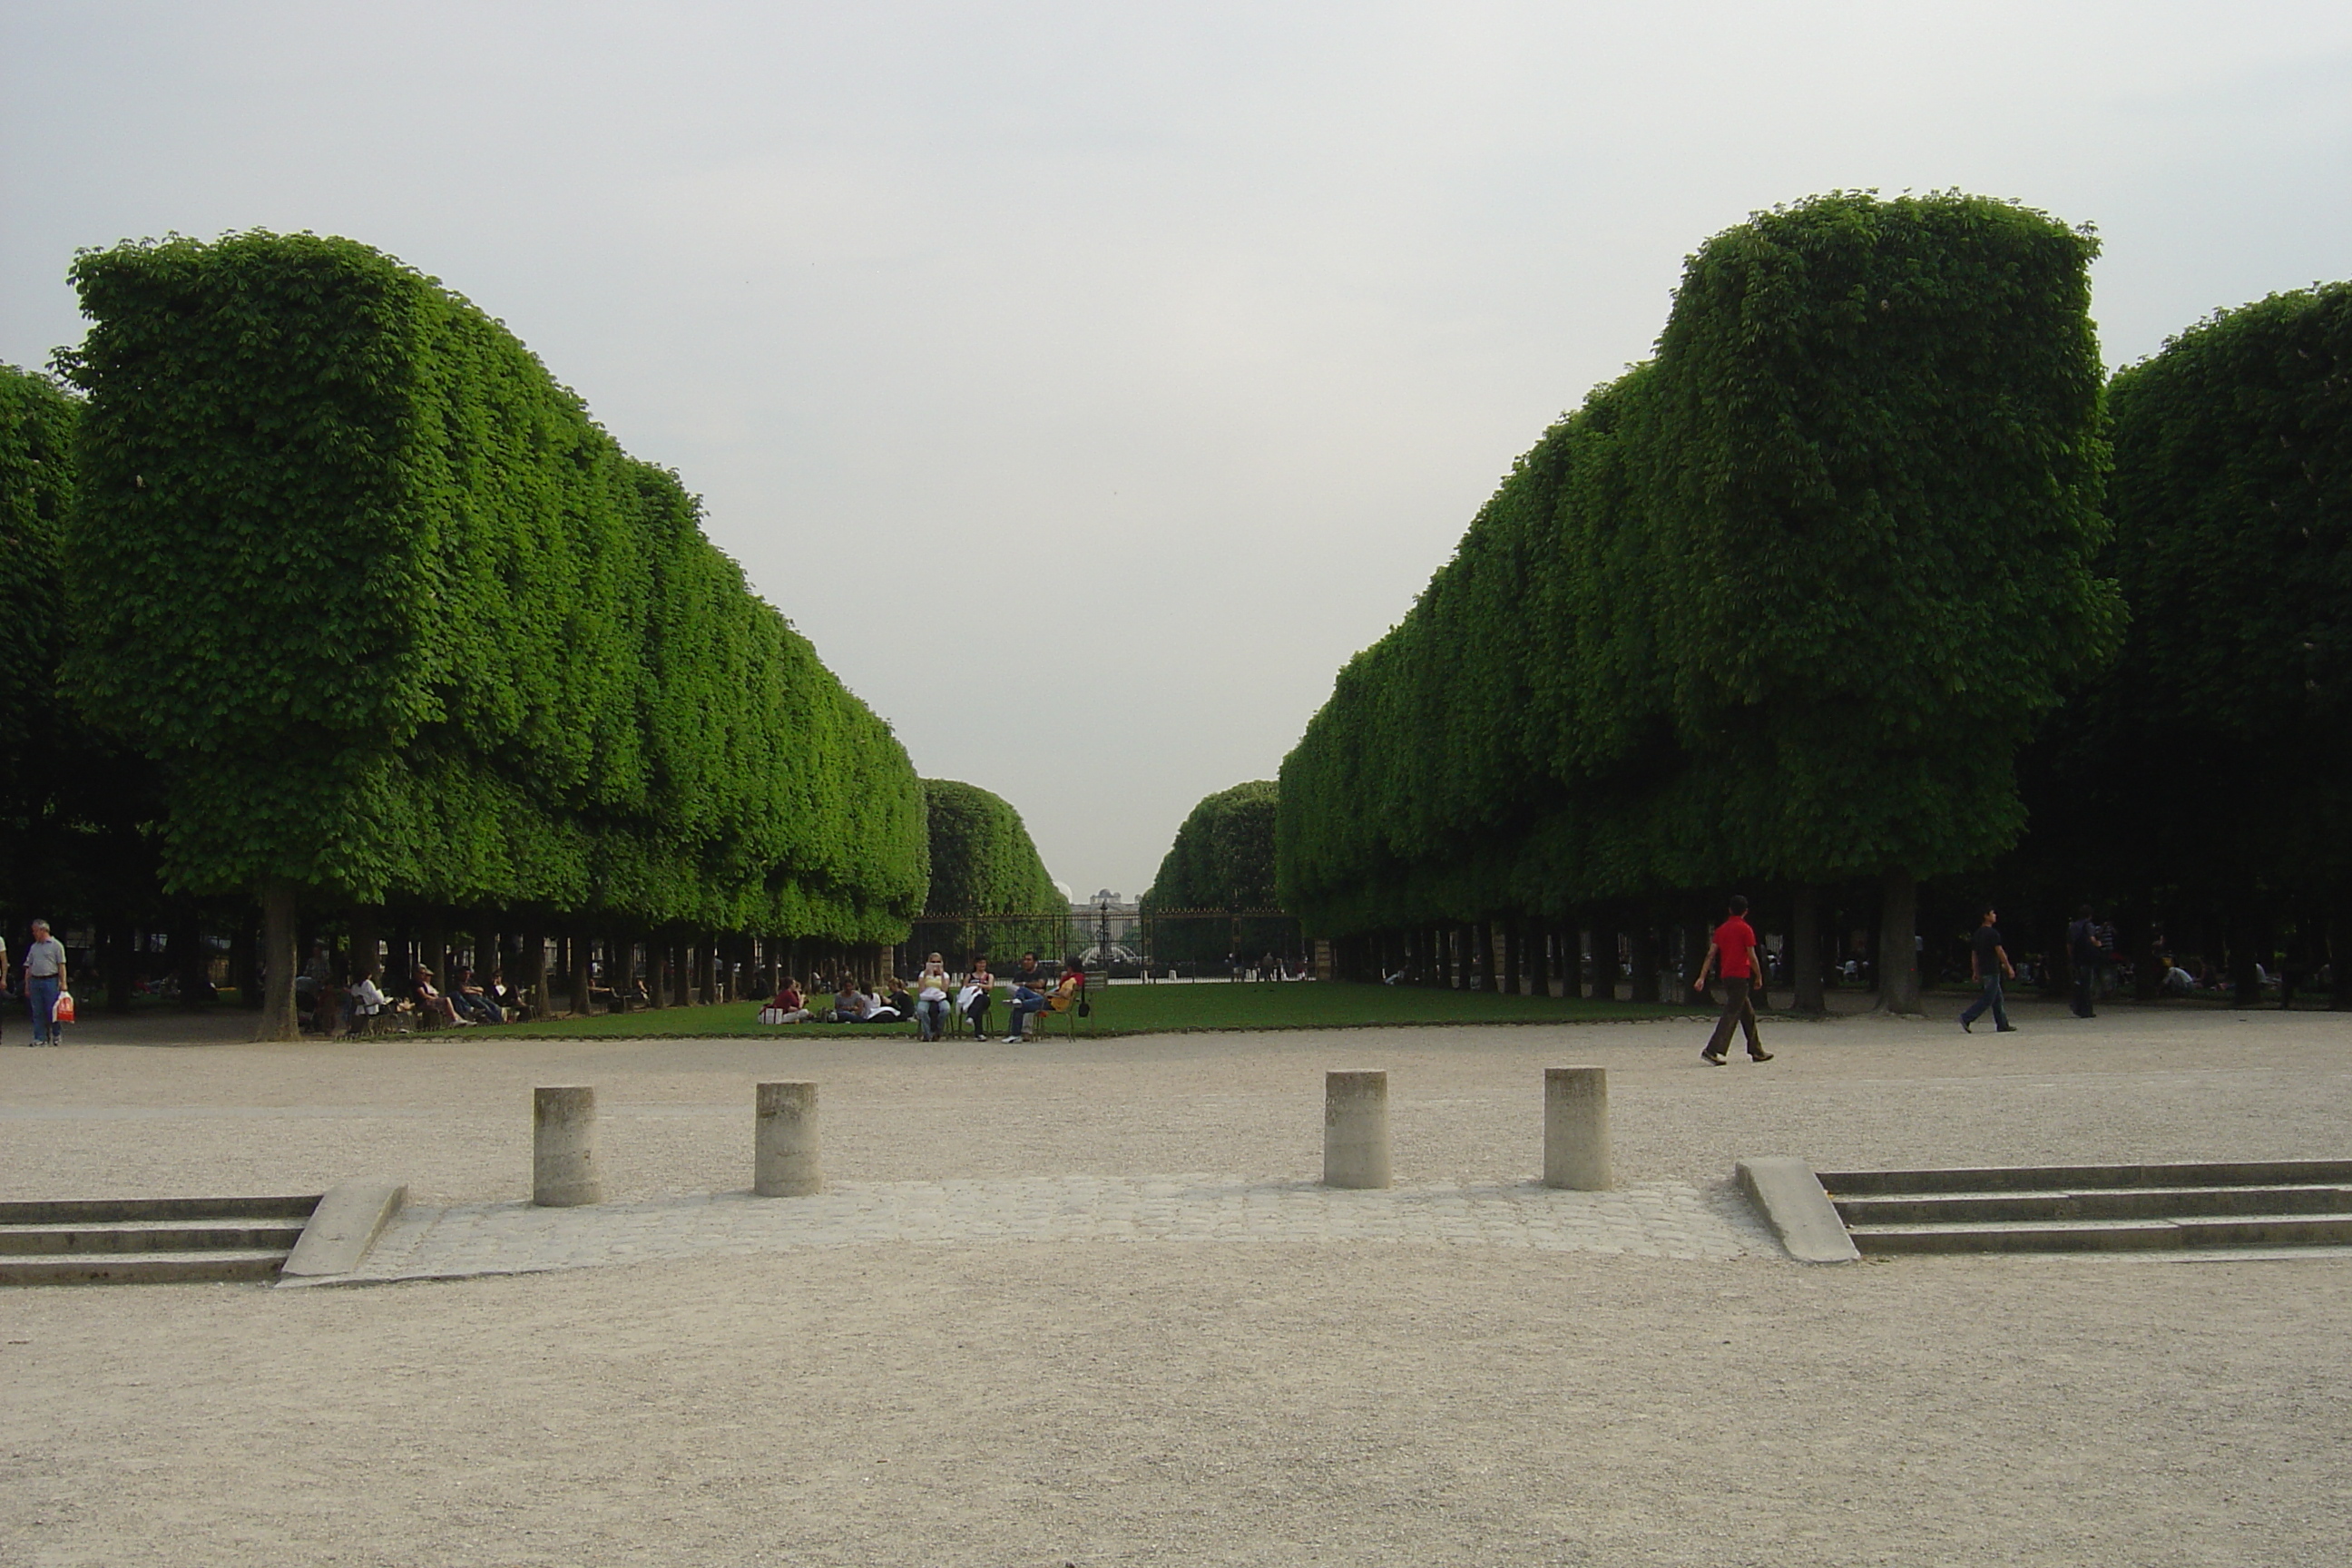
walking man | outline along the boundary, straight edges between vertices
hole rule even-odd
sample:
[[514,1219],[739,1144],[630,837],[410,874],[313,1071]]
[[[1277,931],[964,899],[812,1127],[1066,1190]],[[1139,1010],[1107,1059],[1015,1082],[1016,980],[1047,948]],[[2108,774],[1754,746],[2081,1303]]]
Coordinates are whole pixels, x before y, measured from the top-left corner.
[[31,940],[25,955],[26,993],[33,1027],[35,1047],[61,1045],[59,1027],[53,1016],[58,996],[68,984],[66,950],[51,936],[48,922],[37,919],[31,923]]
[[2103,955],[2099,949],[2091,904],[2080,905],[2076,918],[2068,928],[2068,942],[2073,994],[2072,1010],[2076,1017],[2086,1018],[2095,1016],[2094,1003],[2097,987],[2098,973]]
[[1996,921],[1996,910],[1989,906],[1982,910],[1979,926],[1970,938],[1972,977],[1982,986],[1979,997],[1959,1016],[1963,1032],[1972,1032],[1971,1024],[1990,1007],[1997,1026],[1997,1032],[2016,1032],[2006,1017],[2002,986],[2003,973],[2013,979],[2015,972],[2007,956]]
[[1750,1059],[1758,1064],[1773,1058],[1761,1046],[1749,994],[1756,975],[1756,936],[1745,917],[1749,903],[1743,896],[1733,895],[1727,902],[1727,918],[1716,931],[1693,990],[1705,992],[1710,973],[1719,964],[1728,1000],[1701,1056],[1710,1065],[1722,1066],[1735,1025],[1743,1028]]

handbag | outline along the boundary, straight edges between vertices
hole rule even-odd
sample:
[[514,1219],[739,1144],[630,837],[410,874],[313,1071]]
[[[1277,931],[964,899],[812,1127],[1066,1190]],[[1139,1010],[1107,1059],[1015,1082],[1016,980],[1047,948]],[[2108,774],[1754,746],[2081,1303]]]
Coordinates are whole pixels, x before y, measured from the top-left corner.
[[77,1016],[74,998],[69,992],[60,991],[52,1013],[52,1020],[57,1023],[75,1022]]

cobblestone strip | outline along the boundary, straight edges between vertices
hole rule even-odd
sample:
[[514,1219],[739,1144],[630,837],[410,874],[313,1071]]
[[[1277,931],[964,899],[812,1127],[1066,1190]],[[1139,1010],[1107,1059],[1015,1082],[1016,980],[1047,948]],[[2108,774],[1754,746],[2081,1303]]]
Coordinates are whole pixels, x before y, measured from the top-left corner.
[[1736,1196],[1677,1184],[1634,1186],[1601,1193],[1561,1192],[1537,1185],[1414,1185],[1373,1192],[1339,1192],[1311,1184],[1273,1184],[1213,1174],[1145,1180],[1061,1177],[837,1184],[820,1196],[764,1200],[741,1192],[665,1197],[554,1210],[517,1202],[410,1208],[393,1223],[352,1279],[440,1279],[853,1244],[968,1245],[1029,1241],[1399,1243],[1503,1247],[1707,1260],[1780,1256],[1778,1247]]

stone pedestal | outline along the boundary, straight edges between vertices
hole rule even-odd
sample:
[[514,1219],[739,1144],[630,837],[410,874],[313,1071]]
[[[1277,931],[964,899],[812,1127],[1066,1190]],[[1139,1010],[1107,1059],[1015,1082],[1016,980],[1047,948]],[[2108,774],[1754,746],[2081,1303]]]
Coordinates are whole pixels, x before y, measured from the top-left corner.
[[1549,1187],[1576,1190],[1604,1190],[1613,1185],[1605,1069],[1598,1067],[1554,1067],[1545,1071],[1544,1184]]
[[1328,1071],[1324,1142],[1324,1184],[1338,1188],[1362,1189],[1388,1188],[1391,1184],[1386,1071],[1379,1069]]
[[760,1196],[813,1195],[822,1190],[818,1111],[818,1086],[812,1082],[767,1082],[755,1086],[755,1164],[753,1192]]
[[534,1096],[534,1203],[542,1206],[572,1206],[602,1203],[604,1192],[598,1149],[594,1089],[589,1086],[537,1087]]

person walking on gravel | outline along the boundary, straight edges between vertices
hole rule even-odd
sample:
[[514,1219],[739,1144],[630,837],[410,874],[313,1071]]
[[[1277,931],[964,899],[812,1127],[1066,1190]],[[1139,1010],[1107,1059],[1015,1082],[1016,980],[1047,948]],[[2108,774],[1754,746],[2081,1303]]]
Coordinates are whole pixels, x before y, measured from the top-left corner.
[[1762,1049],[1750,995],[1756,974],[1757,941],[1753,930],[1745,918],[1749,904],[1743,896],[1733,895],[1727,902],[1727,918],[1716,931],[1693,989],[1704,993],[1711,973],[1719,965],[1727,994],[1727,1003],[1701,1057],[1711,1065],[1721,1066],[1735,1026],[1743,1028],[1750,1060],[1759,1063],[1773,1059],[1771,1054]]
[[1964,1032],[1972,1032],[1971,1025],[1990,1007],[1999,1032],[2016,1032],[2006,1017],[2002,984],[2003,974],[2014,979],[2015,971],[2006,954],[1993,907],[1987,907],[1981,911],[1980,925],[1970,937],[1972,976],[1981,986],[1980,997],[1961,1014],[1959,1021]]

